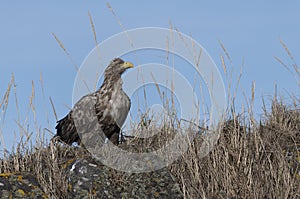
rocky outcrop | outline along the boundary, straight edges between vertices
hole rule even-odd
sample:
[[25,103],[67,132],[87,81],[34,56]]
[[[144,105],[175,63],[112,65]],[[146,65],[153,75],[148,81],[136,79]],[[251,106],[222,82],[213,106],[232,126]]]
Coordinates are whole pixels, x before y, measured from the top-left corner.
[[[115,170],[102,164],[89,155],[70,159],[65,161],[61,168],[65,170],[65,177],[68,189],[66,195],[60,197],[65,198],[183,198],[183,197],[178,184],[167,168],[164,168],[156,171],[145,173],[128,173]],[[50,194],[46,194],[43,190],[46,189],[38,182],[38,178],[32,174],[23,172],[25,173],[4,173],[0,174],[0,198],[48,198]]]

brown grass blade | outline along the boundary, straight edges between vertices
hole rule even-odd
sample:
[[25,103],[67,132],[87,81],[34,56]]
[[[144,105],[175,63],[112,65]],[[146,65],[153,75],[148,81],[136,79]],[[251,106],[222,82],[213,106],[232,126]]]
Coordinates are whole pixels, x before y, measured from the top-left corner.
[[57,122],[58,120],[58,119],[55,107],[51,97],[49,97],[50,102],[53,112],[54,116],[56,120]]
[[78,72],[79,68],[75,62],[73,60],[70,54],[67,50],[63,44],[59,39],[53,32],[52,34],[53,36],[59,45],[63,50],[73,65],[76,71]]
[[[79,74],[79,68],[73,60],[70,54],[64,46],[63,44],[59,39],[53,32],[52,34],[57,42],[63,50],[69,59],[70,61],[73,65],[77,73],[78,72]],[[84,79],[82,80],[87,89],[88,89],[89,93],[91,93],[90,89],[87,84],[85,80]]]
[[151,76],[155,84],[155,86],[157,90],[162,101],[163,101],[163,96],[161,92],[158,84],[152,72],[151,75]]
[[2,119],[3,121],[1,122],[4,122],[4,120],[6,113],[8,107],[10,94],[11,88],[14,84],[14,77],[13,74],[9,83],[6,91],[4,95],[0,104],[0,108],[2,108]]
[[124,31],[127,37],[128,41],[129,41],[132,48],[134,49],[134,45],[133,42],[129,36],[119,17],[117,16],[112,7],[109,3],[106,3],[106,4],[108,8],[115,18],[117,22],[121,28],[122,31]]
[[95,43],[97,44],[95,45],[98,45],[97,36],[94,23],[93,24],[93,20],[90,12],[88,12],[90,22],[93,34]]
[[219,43],[226,56],[228,60],[232,63],[232,60],[227,50],[223,44],[219,39],[218,41]]

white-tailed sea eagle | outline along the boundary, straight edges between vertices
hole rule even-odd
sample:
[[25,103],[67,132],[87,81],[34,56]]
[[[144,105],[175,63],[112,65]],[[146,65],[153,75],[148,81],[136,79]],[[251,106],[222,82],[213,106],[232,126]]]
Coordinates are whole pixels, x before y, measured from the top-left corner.
[[[95,92],[82,97],[74,106],[70,112],[62,119],[57,122],[56,129],[57,131],[55,137],[58,137],[62,141],[70,145],[76,141],[80,145],[81,137],[78,133],[78,127],[76,123],[82,124],[88,127],[89,126],[88,122],[92,120],[88,117],[92,117],[89,111],[84,110],[86,105],[91,102],[94,103],[91,111],[95,113],[98,125],[104,133],[107,138],[114,144],[119,144],[120,129],[126,118],[131,104],[130,99],[122,89],[122,81],[121,76],[128,68],[132,68],[133,64],[129,62],[125,62],[119,58],[113,59],[105,70],[104,77],[104,81],[100,88]],[[90,124],[91,127],[95,126],[94,124]]]

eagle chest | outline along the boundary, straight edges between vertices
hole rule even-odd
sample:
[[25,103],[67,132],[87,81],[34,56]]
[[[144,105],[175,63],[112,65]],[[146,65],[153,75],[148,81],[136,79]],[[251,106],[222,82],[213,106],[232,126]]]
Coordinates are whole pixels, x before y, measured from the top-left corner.
[[110,89],[106,89],[106,91],[109,90],[111,91],[105,93],[111,93],[108,95],[101,95],[101,92],[99,93],[101,96],[101,100],[99,102],[96,106],[97,111],[100,117],[102,117],[101,121],[107,120],[106,121],[116,122],[119,127],[121,128],[121,127],[125,121],[126,118],[130,108],[130,103],[131,105],[130,99],[124,91],[123,91],[121,86],[114,85],[116,86],[114,88],[110,86]]
[[126,93],[121,89],[119,90],[117,90],[113,91],[111,98],[111,99],[109,102],[109,106],[111,107],[111,111],[110,114],[116,121],[120,128],[122,126],[126,118],[130,108],[130,100]]

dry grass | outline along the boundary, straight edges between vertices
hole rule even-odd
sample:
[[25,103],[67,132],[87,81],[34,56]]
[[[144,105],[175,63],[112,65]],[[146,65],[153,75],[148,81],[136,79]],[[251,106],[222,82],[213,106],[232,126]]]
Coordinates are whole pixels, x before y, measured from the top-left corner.
[[[199,152],[202,142],[202,136],[204,135],[199,132],[184,155],[168,167],[172,173],[177,179],[186,198],[300,198],[300,150],[300,110],[298,106],[288,106],[274,100],[272,104],[271,112],[265,112],[263,120],[257,122],[257,125],[250,125],[245,118],[232,113],[229,119],[224,123],[220,137],[214,149],[205,158],[199,158]],[[37,145],[33,148],[29,148],[26,142],[19,143],[14,153],[0,160],[0,173],[10,173],[27,171],[35,174],[43,189],[47,195],[53,198],[63,198],[67,197],[67,180],[63,170],[68,160],[82,156],[82,151],[77,148],[51,144],[46,146],[44,145]],[[152,123],[143,123],[144,130],[162,132],[151,139],[135,140],[130,140],[138,148],[142,150],[150,147],[159,148],[167,141],[176,130],[169,124],[158,127],[151,127]],[[141,130],[141,124],[137,127]],[[119,181],[117,175],[115,181]]]
[[201,159],[197,158],[197,150],[200,145],[198,140],[195,141],[190,149],[183,157],[174,164],[170,166],[172,172],[181,182],[186,198],[195,198],[200,195],[203,198],[300,198],[300,164],[299,160],[300,154],[300,111],[299,107],[290,108],[274,100],[271,113],[265,114],[265,120],[252,127],[245,122],[244,118],[236,116],[230,116],[233,118],[226,121],[218,143],[208,156]]

